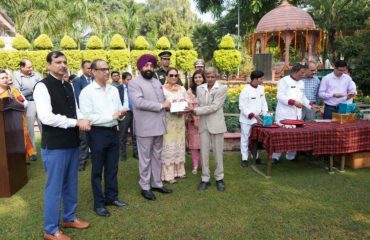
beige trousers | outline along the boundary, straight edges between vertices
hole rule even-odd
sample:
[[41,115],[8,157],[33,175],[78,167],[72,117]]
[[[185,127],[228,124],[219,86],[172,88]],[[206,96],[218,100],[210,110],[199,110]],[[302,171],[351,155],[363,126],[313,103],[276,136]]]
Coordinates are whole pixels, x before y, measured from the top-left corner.
[[202,182],[209,182],[210,180],[209,159],[210,147],[211,145],[216,162],[216,168],[214,174],[216,180],[221,180],[224,178],[223,159],[224,137],[224,133],[216,134],[212,134],[208,131],[204,131],[200,133],[201,147],[202,169]]

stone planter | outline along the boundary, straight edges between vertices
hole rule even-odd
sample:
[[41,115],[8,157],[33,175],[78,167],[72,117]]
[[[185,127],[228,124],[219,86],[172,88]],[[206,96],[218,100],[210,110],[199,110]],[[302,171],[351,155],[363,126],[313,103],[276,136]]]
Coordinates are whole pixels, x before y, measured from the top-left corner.
[[240,132],[235,132],[233,133],[227,132],[225,133],[224,134],[224,151],[240,151],[240,139],[241,135]]

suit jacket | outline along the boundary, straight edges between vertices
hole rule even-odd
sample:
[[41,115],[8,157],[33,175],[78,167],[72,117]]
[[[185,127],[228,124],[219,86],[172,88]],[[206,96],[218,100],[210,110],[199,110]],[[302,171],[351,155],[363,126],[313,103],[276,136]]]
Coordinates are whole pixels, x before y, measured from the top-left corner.
[[79,96],[83,88],[90,84],[89,83],[85,77],[86,76],[82,75],[81,76],[74,79],[72,83],[73,85],[75,97],[78,105],[79,105]]
[[198,106],[194,110],[196,114],[200,116],[199,134],[207,130],[212,134],[218,134],[226,132],[226,127],[223,110],[223,107],[227,92],[227,86],[219,84],[216,82],[212,89],[208,92],[206,83],[201,85],[197,87],[197,98]]
[[131,102],[133,106],[134,120],[134,128],[136,136],[143,137],[161,136],[167,133],[166,129],[165,110],[161,109],[161,105],[165,99],[161,83],[157,79],[153,78],[149,80],[144,78],[140,75],[129,82],[128,89],[128,94],[130,98]]

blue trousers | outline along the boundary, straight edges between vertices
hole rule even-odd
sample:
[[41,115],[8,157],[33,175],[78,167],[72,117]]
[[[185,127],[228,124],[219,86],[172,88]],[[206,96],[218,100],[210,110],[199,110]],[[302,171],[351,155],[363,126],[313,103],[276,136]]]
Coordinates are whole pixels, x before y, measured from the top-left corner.
[[[93,125],[91,131],[87,132],[87,139],[91,152],[92,168],[91,177],[92,189],[94,201],[94,208],[100,208],[105,206],[105,203],[109,203],[118,199],[118,181],[117,177],[119,157],[119,136],[116,128],[94,127]],[[102,175],[104,171],[104,193],[102,187]]]
[[61,201],[63,198],[63,222],[67,222],[75,220],[76,218],[75,212],[77,207],[78,189],[78,175],[79,153],[79,148],[58,149],[52,150],[45,148],[41,149],[41,154],[45,171],[47,176],[44,197],[44,231],[49,234],[53,234],[59,229],[60,213]]
[[323,119],[332,119],[332,114],[333,112],[337,113],[338,111],[338,106],[333,106],[325,104],[324,111],[324,115]]

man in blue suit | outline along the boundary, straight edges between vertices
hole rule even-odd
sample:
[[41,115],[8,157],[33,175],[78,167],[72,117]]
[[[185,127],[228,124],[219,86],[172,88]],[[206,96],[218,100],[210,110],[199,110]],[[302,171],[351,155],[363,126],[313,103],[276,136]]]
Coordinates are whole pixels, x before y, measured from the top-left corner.
[[[82,70],[83,74],[79,77],[74,79],[73,82],[74,92],[77,104],[79,105],[79,96],[83,88],[90,84],[93,80],[92,81],[91,68],[91,61],[87,60],[84,60],[81,65]],[[79,166],[78,170],[80,171],[84,171],[86,166],[87,160],[89,156],[89,148],[87,144],[86,135],[85,131],[80,131],[80,151],[79,162]]]

